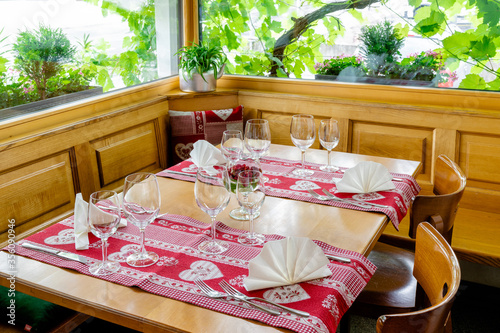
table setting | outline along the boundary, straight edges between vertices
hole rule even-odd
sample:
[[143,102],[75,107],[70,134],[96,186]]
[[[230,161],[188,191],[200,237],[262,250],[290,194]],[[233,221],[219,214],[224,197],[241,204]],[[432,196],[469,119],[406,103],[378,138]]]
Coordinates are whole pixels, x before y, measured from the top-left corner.
[[[386,214],[396,229],[420,188],[411,175],[391,173],[381,164],[369,161],[361,162],[350,168],[331,165],[330,152],[338,142],[338,129],[336,121],[322,121],[319,134],[328,151],[327,165],[305,161],[305,152],[314,138],[314,122],[308,117],[296,117],[291,126],[291,133],[301,151],[301,161],[265,155],[270,145],[269,123],[263,120],[248,121],[245,136],[239,131],[225,131],[220,149],[203,140],[196,141],[188,159],[156,174],[141,172],[129,175],[125,179],[123,193],[106,190],[94,192],[87,203],[77,194],[74,215],[18,242],[16,254],[127,287],[137,287],[147,292],[241,318],[257,320],[268,325],[298,332],[334,332],[343,316],[375,272],[376,267],[361,253],[333,246],[317,239],[258,232],[259,221],[262,207],[266,205],[266,197],[282,198],[361,211],[380,212]],[[162,177],[194,183],[191,192],[196,206],[210,218],[210,224],[187,215],[160,213],[162,200],[158,182]],[[217,218],[227,207],[233,196],[239,205],[225,216],[230,219],[248,222],[248,228]]]

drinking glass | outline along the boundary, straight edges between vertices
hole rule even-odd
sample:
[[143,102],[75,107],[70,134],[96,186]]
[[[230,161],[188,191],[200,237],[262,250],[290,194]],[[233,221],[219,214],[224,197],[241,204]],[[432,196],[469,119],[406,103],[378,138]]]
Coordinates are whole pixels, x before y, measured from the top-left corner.
[[120,268],[120,264],[116,262],[108,261],[107,256],[107,239],[116,232],[121,218],[120,211],[120,206],[117,194],[113,191],[99,191],[91,194],[88,207],[88,222],[92,233],[102,241],[102,253],[103,261],[92,264],[89,268],[90,273],[97,275],[108,275],[117,272]]
[[228,243],[216,239],[216,216],[226,208],[230,199],[230,193],[224,183],[224,175],[227,170],[225,166],[215,166],[209,170],[201,168],[198,170],[194,190],[196,202],[200,209],[209,215],[211,219],[211,240],[202,242],[197,248],[202,252],[208,254],[220,254],[228,249]]
[[238,160],[241,156],[243,151],[243,138],[242,134],[240,130],[225,130],[223,134],[221,142],[221,150],[224,156],[229,163],[233,163]]
[[314,143],[315,137],[315,126],[314,117],[311,115],[301,115],[293,115],[290,129],[290,133],[293,144],[301,150],[301,154],[302,166],[300,169],[295,169],[292,173],[295,175],[303,177],[311,176],[314,172],[305,168],[305,151]]
[[333,148],[337,146],[339,142],[339,131],[338,124],[337,120],[331,119],[320,120],[320,126],[318,132],[319,139],[321,144],[328,152],[328,161],[327,165],[321,166],[320,170],[328,172],[334,172],[340,169],[339,168],[331,164],[330,154]]
[[[224,180],[226,184],[226,186],[230,192],[236,194],[236,190],[238,178],[239,173],[246,170],[250,170],[261,171],[260,165],[254,159],[249,158],[247,159],[241,159],[234,162],[228,163],[226,172],[224,176]],[[238,207],[232,210],[229,214],[230,217],[236,220],[243,221],[249,221],[249,216],[246,210],[242,206],[238,206]],[[257,218],[261,214],[258,211],[253,214],[253,218]]]
[[[252,119],[247,121],[245,128],[245,145],[248,150],[251,154],[256,160],[260,166],[260,159],[269,149],[271,142],[271,133],[268,120],[263,119]],[[268,179],[265,175],[262,180],[267,181]]]
[[262,235],[254,232],[254,213],[259,211],[264,202],[265,196],[264,187],[264,183],[261,172],[252,170],[247,170],[239,173],[236,191],[238,202],[247,212],[249,216],[249,232],[243,234],[239,236],[238,240],[241,244],[250,246],[263,244],[266,238]]
[[133,253],[127,257],[127,262],[130,266],[137,267],[146,267],[155,264],[159,258],[158,254],[150,251],[146,251],[144,243],[145,241],[145,229],[158,215],[160,208],[160,193],[156,175],[149,173],[141,172],[128,175],[125,180],[123,195],[123,204],[124,210],[127,216],[127,220],[139,228],[141,236],[140,244],[141,248],[140,252]]

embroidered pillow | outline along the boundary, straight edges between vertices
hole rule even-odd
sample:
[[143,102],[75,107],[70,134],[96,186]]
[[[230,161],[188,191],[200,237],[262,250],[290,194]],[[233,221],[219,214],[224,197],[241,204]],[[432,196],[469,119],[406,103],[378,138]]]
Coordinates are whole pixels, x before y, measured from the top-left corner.
[[203,139],[215,145],[220,144],[224,130],[241,130],[243,133],[243,105],[234,108],[202,111],[169,111],[170,121],[170,142],[172,161],[176,164],[190,157],[189,153],[193,148],[193,143],[198,140]]

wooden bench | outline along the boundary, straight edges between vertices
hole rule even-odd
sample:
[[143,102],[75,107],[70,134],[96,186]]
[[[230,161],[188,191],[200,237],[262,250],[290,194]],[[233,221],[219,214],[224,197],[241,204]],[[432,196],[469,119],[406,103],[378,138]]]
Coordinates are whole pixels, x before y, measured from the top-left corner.
[[[459,259],[484,265],[500,268],[500,213],[493,213],[467,208],[459,207],[457,214],[453,233],[452,246]],[[384,239],[396,241],[410,241],[408,234],[409,226],[408,216],[401,223],[399,232],[389,226],[385,230]]]

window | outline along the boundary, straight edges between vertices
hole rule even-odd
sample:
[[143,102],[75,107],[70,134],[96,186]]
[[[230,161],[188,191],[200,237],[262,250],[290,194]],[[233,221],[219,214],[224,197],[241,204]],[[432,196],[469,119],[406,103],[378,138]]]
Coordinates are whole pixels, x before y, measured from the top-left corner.
[[45,0],[37,1],[7,0],[0,2],[0,120],[23,113],[45,108],[71,100],[143,83],[177,73],[177,61],[174,54],[180,45],[179,30],[179,6],[177,0],[158,1],[152,0]]
[[200,0],[202,41],[220,43],[228,53],[229,62],[226,73],[235,74],[284,77],[311,79],[329,79],[358,82],[401,85],[422,85],[431,87],[494,90],[500,89],[500,81],[498,73],[499,63],[500,33],[497,28],[500,17],[500,3],[496,1],[438,0],[422,1],[379,0],[325,1],[307,0],[303,1],[281,0],[254,1],[248,0]]

